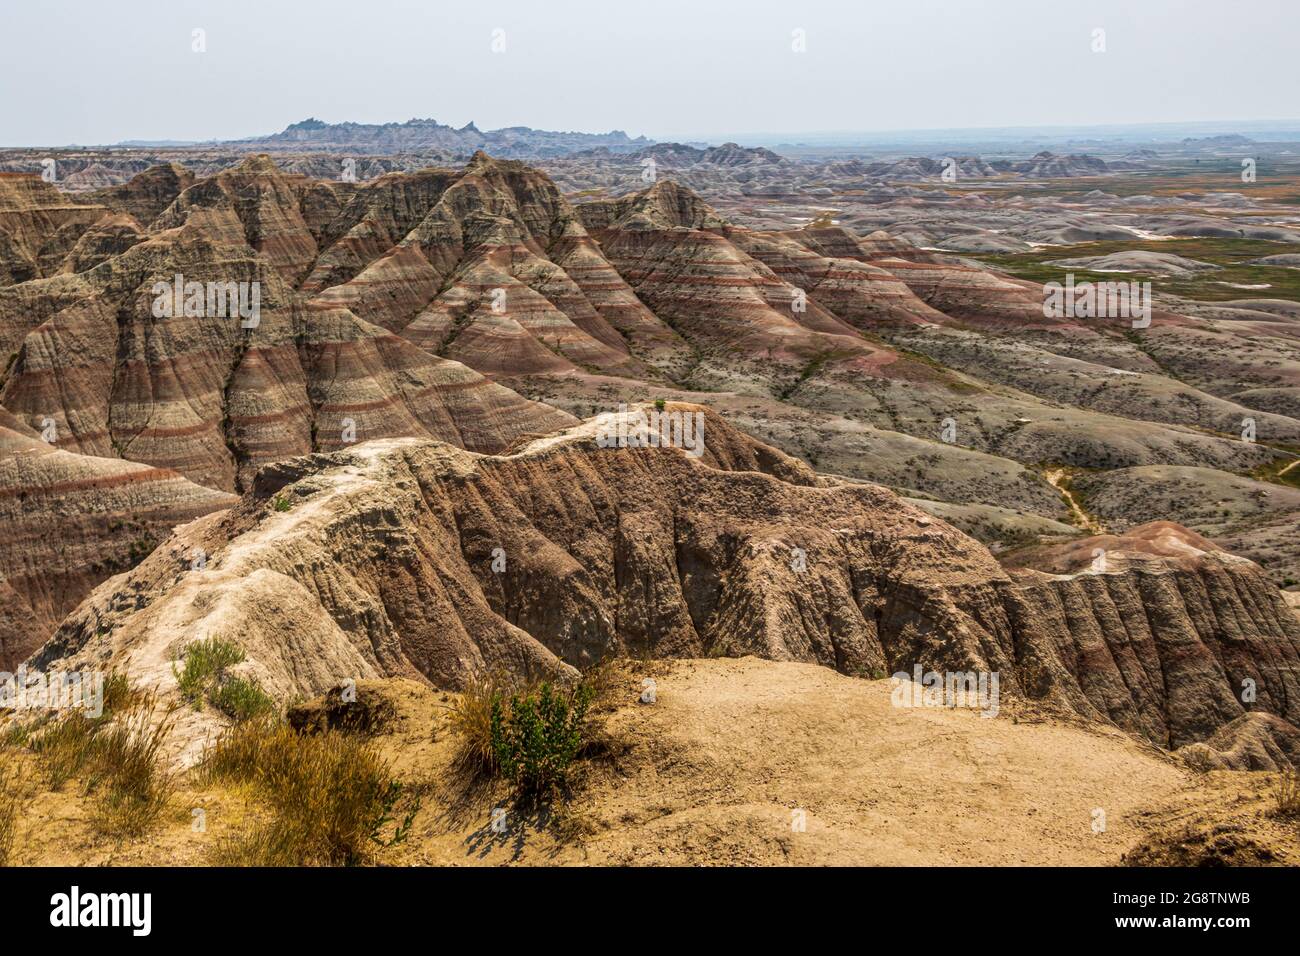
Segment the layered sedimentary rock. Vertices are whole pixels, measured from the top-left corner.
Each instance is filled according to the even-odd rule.
[[[448,687],[491,665],[559,671],[605,653],[762,653],[869,672],[922,662],[1003,671],[1008,686],[1114,722],[1170,747],[1198,739],[1250,709],[1224,689],[1260,660],[1261,706],[1288,716],[1289,651],[1232,653],[1203,610],[1177,610],[1201,586],[1212,609],[1257,602],[1255,631],[1284,649],[1295,637],[1273,618],[1275,593],[1255,568],[1193,545],[1204,557],[1192,568],[1130,568],[1117,575],[999,569],[981,547],[925,515],[843,546],[833,529],[857,527],[859,512],[902,507],[872,488],[831,488],[771,450],[750,453],[745,471],[784,469],[770,503],[728,469],[719,449],[746,442],[711,417],[709,451],[700,463],[665,453],[591,458],[581,437],[522,450],[530,437],[574,424],[571,415],[512,392],[544,395],[583,415],[651,394],[701,397],[807,459],[849,435],[831,470],[967,503],[978,469],[1001,475],[981,501],[1059,519],[1066,507],[1042,467],[1197,466],[1244,472],[1269,466],[1297,432],[1281,415],[1254,414],[1261,442],[1229,434],[1251,406],[1206,397],[1267,378],[1262,348],[1199,393],[1174,384],[1118,327],[1044,318],[1036,287],[925,251],[884,232],[860,236],[823,218],[803,228],[765,231],[735,227],[689,190],[666,180],[621,199],[572,205],[542,172],[478,153],[464,168],[386,174],[362,183],[288,173],[262,156],[202,177],[169,164],[74,203],[31,176],[11,182],[0,229],[0,349],[8,356],[0,399],[27,430],[52,422],[52,447],[82,460],[126,460],[247,497],[236,518],[206,518],[184,534],[215,550],[262,555],[230,578],[181,568],[177,551],[155,555],[125,587],[152,594],[183,586],[199,606],[171,603],[157,634],[197,633],[210,605],[268,645],[252,655],[279,692],[317,691],[338,672],[423,674]],[[329,519],[333,543],[311,553],[312,581],[258,529],[264,520],[317,529],[315,510],[266,513],[268,496],[311,485],[343,510]],[[176,278],[205,285],[258,284],[258,316],[161,311],[154,286]],[[1142,348],[1181,368],[1204,331],[1190,318],[1158,313]],[[482,577],[471,529],[496,523],[538,546],[524,556],[502,543],[510,571]],[[17,622],[32,611],[23,575],[4,571],[0,618]],[[791,548],[838,556],[834,572],[794,575],[787,566]],[[923,575],[895,579],[880,555],[911,563],[913,545],[930,560]],[[1109,622],[1168,604],[1146,632],[1116,632]],[[980,570],[936,599],[923,577],[946,582],[947,568]],[[475,505],[443,469],[473,471],[485,505]],[[89,564],[81,588],[125,567]],[[392,559],[366,536],[391,528]],[[757,543],[770,526],[781,529],[776,549]],[[1165,672],[1179,674],[1179,689],[1155,686]],[[1118,640],[1142,647],[1134,668]],[[392,491],[410,481],[439,493]],[[1216,688],[1185,699],[1181,685]],[[642,497],[665,483],[681,494]]]
[[[130,178],[127,182],[97,191],[84,198],[131,217],[137,222],[147,227],[187,189],[194,184],[196,178],[194,173],[184,166],[173,162],[154,166]]]
[[[1008,572],[977,542],[877,486],[831,482],[695,406],[669,403],[667,414],[704,417],[702,454],[680,447],[609,447],[620,416],[608,414],[491,457],[434,441],[388,440],[264,467],[238,508],[194,522],[128,575],[100,586],[31,661],[37,666],[131,660],[138,673],[167,682],[168,659],[187,640],[222,632],[246,645],[254,674],[280,697],[316,693],[343,679],[402,674],[451,688],[489,670],[559,674],[614,654],[669,656],[744,655],[813,662],[860,675],[924,669],[999,672],[1002,694],[1034,696],[1172,747],[1205,738],[1247,710],[1235,695],[1246,676],[1259,687],[1250,709],[1293,721],[1300,717],[1300,625],[1253,564],[1218,551],[1180,528],[1162,527],[1110,545],[1114,564],[1103,572],[1079,571],[1052,554],[1038,557],[1052,572],[1024,568]],[[198,546],[212,555],[206,569],[189,571],[181,557]],[[653,410],[641,405],[624,423]]]
[[[448,422],[440,409],[421,407],[431,381],[453,375],[452,359],[504,384],[533,392],[536,379],[569,380],[585,395],[584,376],[608,376],[603,392],[616,400],[642,397],[642,382],[753,395],[933,441],[948,419],[959,429],[955,444],[1033,464],[1049,460],[1082,467],[1164,464],[1254,469],[1275,453],[1179,425],[1221,427],[1248,405],[1227,406],[1213,419],[1180,420],[1179,391],[1130,344],[1122,358],[1110,338],[1073,320],[1044,320],[1039,295],[1027,285],[933,255],[885,234],[859,235],[824,222],[778,233],[730,226],[694,193],[666,179],[623,199],[572,206],[538,170],[477,154],[466,167],[385,175],[362,184],[287,174],[264,156],[196,180],[174,165],[156,168],[95,196],[100,218],[81,232],[47,277],[0,288],[0,345],[14,354],[0,397],[29,423],[50,415],[79,452],[145,461],[224,489],[244,488],[258,464],[346,443],[350,420],[360,439],[405,435],[444,438],[475,450],[496,451],[518,434],[563,425],[564,417],[498,391],[476,404],[489,409],[481,422]],[[1092,363],[1142,364],[1145,379],[1096,390],[1069,379],[1075,391],[1063,395],[1059,371],[1030,354],[1014,376],[982,352],[949,367],[945,329],[973,323],[988,336],[1055,336],[1047,346],[1087,354]],[[259,282],[263,313],[259,329],[212,317],[152,316],[150,288],[177,275],[200,283]],[[1290,423],[1257,416],[1274,441],[1289,440]],[[1131,421],[1149,404],[1160,427]],[[383,345],[374,328],[411,346]],[[403,370],[425,368],[414,388]],[[1080,413],[1072,402],[1109,415]]]
[[[652,331],[636,341],[671,340],[671,335],[651,315],[636,307],[635,297],[591,243],[567,203],[546,176],[515,163],[497,162],[479,153],[459,175],[441,177],[418,219],[405,221],[406,232],[383,230],[390,246],[346,279],[318,292],[315,303],[345,307],[366,320],[401,335],[431,353],[459,360],[489,374],[526,374],[572,370],[578,367],[637,373],[645,370],[631,355],[627,342],[601,310],[634,334],[642,324]],[[319,262],[306,287],[315,289],[346,274],[336,269],[324,274]],[[368,235],[340,247],[364,258]],[[572,276],[561,263],[574,265]]]
[[[255,159],[183,189],[143,236],[119,235],[133,223],[119,213],[95,224],[68,256],[68,273],[0,290],[0,331],[16,351],[0,386],[0,401],[31,427],[48,418],[56,423],[60,448],[95,456],[117,456],[177,471],[215,489],[234,490],[266,461],[384,435],[432,436],[481,451],[499,450],[520,434],[556,427],[572,419],[562,413],[533,403],[456,363],[441,359],[335,304],[303,301],[293,285],[311,273],[322,239],[347,232],[341,223],[332,231],[320,221],[361,214],[317,208],[337,197],[325,186],[282,174],[263,160]],[[198,313],[154,286],[173,287],[177,278],[201,288]],[[116,234],[123,252],[105,255]],[[162,181],[183,186],[169,170]],[[212,288],[222,292],[214,315]]]
[[[757,362],[770,366],[769,375],[818,363],[872,371],[898,364],[889,374],[906,375],[908,360],[863,338],[851,322],[867,325],[870,315],[906,314],[909,321],[924,321],[932,312],[891,275],[864,264],[819,256],[790,238],[728,227],[705,202],[667,179],[638,194],[621,200],[583,204],[577,210],[605,253],[644,303],[692,344],[720,382],[743,366]]]
[[[1159,521],[1136,527],[1122,535],[1099,535],[1063,544],[1029,549],[1010,559],[1018,584],[1011,614],[1036,621],[1045,632],[1071,636],[1058,658],[1089,703],[1100,714],[1167,747],[1190,744],[1249,711],[1264,711],[1296,721],[1298,698],[1295,617],[1256,564],[1225,551],[1199,535],[1171,522]]]
[[[173,526],[236,503],[236,497],[191,483],[174,472],[119,460],[80,455],[57,449],[0,409],[0,526],[5,530],[0,540],[0,670],[10,670],[42,643],[60,621],[99,582],[132,566],[172,533]]]
[[[74,201],[38,174],[0,173],[0,287],[48,275],[55,271],[83,232],[106,212],[102,206]]]

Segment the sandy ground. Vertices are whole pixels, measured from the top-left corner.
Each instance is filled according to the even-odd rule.
[[[1300,826],[1270,819],[1272,774],[1193,774],[1162,752],[1108,728],[1063,722],[1004,702],[998,717],[986,718],[968,709],[894,707],[890,681],[853,679],[814,665],[745,659],[627,662],[596,718],[608,751],[586,763],[567,809],[556,815],[518,812],[491,786],[468,787],[448,769],[455,744],[445,713],[453,698],[408,681],[384,682],[382,691],[395,705],[397,718],[375,742],[405,781],[427,791],[408,841],[384,853],[383,862],[398,865],[640,865],[1109,865],[1143,843],[1164,843],[1187,828],[1246,824],[1276,849],[1259,862],[1295,862]],[[213,840],[246,824],[258,812],[243,795],[183,790],[158,832],[133,846],[111,846],[89,834],[84,808],[71,793],[46,794],[29,805],[19,863],[200,863]],[[206,808],[206,831],[193,830],[190,804]],[[638,699],[645,679],[654,680],[657,702],[643,705]],[[505,833],[490,826],[494,807],[505,807]],[[1175,862],[1163,849],[1152,862]]]
[[[597,775],[573,809],[584,835],[577,846],[556,847],[521,832],[514,841],[464,843],[456,833],[429,832],[422,857],[427,862],[498,862],[507,859],[602,864],[1112,864],[1146,832],[1137,823],[1139,810],[1153,800],[1172,798],[1189,786],[1189,775],[1164,756],[1118,733],[1017,718],[1006,711],[987,719],[970,710],[894,707],[890,682],[850,679],[815,665],[743,659],[652,664],[658,702],[622,707],[609,719],[609,732],[630,749],[605,776]],[[1094,810],[1105,811],[1105,832],[1094,832]],[[804,830],[797,829],[797,811],[803,811]]]

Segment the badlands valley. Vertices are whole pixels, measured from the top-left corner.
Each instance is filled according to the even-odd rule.
[[[1041,864],[1300,863],[1300,144],[1222,136],[1143,143],[996,144],[977,151],[658,143],[628,136],[304,121],[268,138],[194,146],[0,151],[0,534],[0,858],[9,863],[766,863]],[[30,704],[57,673],[94,676],[96,713]],[[1114,282],[1135,291],[1116,308],[1052,309],[1046,283],[1077,290]]]

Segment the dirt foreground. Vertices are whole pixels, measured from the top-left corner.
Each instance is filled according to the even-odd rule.
[[[363,682],[359,697],[383,696],[395,715],[373,740],[402,781],[424,794],[406,841],[381,853],[380,862],[395,865],[1107,865],[1124,862],[1167,863],[1300,863],[1300,827],[1271,815],[1274,773],[1192,773],[1172,757],[1109,728],[1062,721],[1003,700],[995,718],[967,709],[893,706],[890,680],[853,679],[816,665],[744,659],[625,662],[597,715],[605,752],[582,764],[570,802],[559,813],[520,812],[492,785],[471,786],[449,769],[455,747],[446,712],[454,697],[406,680]],[[37,793],[24,810],[24,833],[14,864],[202,864],[215,841],[257,820],[259,809],[246,793],[182,788],[157,830],[127,846],[94,836],[74,786],[59,793]],[[654,681],[655,703],[639,701],[648,680]],[[204,809],[205,828],[193,827],[194,807]]]

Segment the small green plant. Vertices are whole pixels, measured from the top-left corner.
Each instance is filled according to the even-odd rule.
[[[282,513],[290,511],[292,507],[292,503],[285,495],[277,495],[272,502],[272,507],[274,511]]]
[[[128,547],[127,558],[128,565],[133,567],[141,562],[152,553],[158,543],[149,537],[139,537],[131,541]]]
[[[198,707],[204,695],[224,676],[226,669],[242,662],[246,658],[243,649],[233,642],[214,637],[193,642],[181,650],[179,657],[183,662],[183,667],[178,671],[173,660],[172,669],[178,683],[178,688],[183,697]]]
[[[495,760],[502,773],[514,783],[519,796],[526,798],[544,796],[565,785],[569,767],[583,745],[585,717],[593,695],[592,688],[585,683],[568,692],[544,681],[535,692],[515,693],[507,700],[498,695],[493,701],[490,717],[490,733]]]
[[[370,834],[370,839],[376,844],[385,848],[391,847],[404,843],[411,833],[415,818],[422,806],[422,796],[417,792],[413,792],[407,802],[402,822],[395,827],[391,836],[386,838],[381,835],[383,828],[394,819],[393,814],[405,792],[401,784],[392,782],[384,797],[382,814],[375,824]]]
[[[661,398],[657,399],[656,398],[654,403],[656,410],[661,411],[661,412],[665,410],[666,404],[665,400]]]
[[[272,712],[275,708],[274,700],[266,694],[256,680],[231,675],[224,677],[214,690],[210,691],[209,698],[214,707],[237,722],[241,722],[260,715]]]

